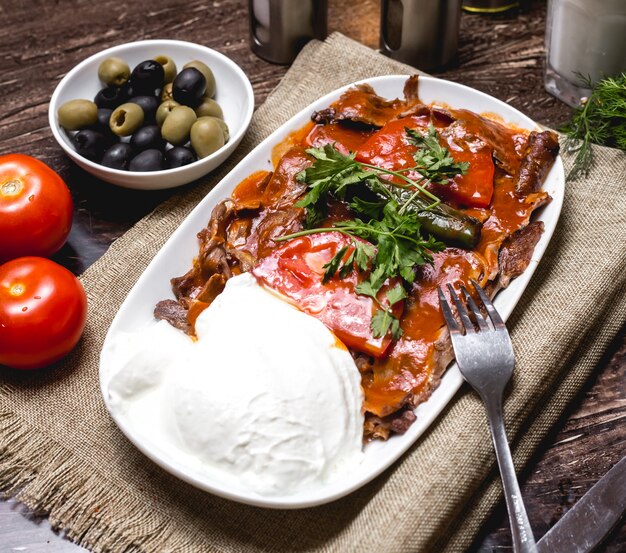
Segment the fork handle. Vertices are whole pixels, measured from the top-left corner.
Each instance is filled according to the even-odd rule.
[[[515,553],[537,553],[537,548],[522,498],[504,426],[502,404],[501,399],[484,398],[495,451],[501,474],[504,492],[509,518],[513,541],[513,548]]]

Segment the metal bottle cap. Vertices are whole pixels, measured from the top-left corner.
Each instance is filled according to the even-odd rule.
[[[503,12],[520,6],[520,2],[516,0],[463,0],[463,9],[469,12],[487,14]]]

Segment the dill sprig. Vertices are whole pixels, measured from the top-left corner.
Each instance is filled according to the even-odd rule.
[[[576,108],[569,123],[561,129],[567,136],[565,143],[565,150],[576,153],[573,166],[566,179],[573,180],[583,175],[587,176],[594,164],[594,155],[591,145],[596,144],[617,148],[626,151],[626,72],[616,77],[603,79],[593,85],[590,78],[579,74],[581,85],[592,90],[590,96],[582,101],[580,106]]]

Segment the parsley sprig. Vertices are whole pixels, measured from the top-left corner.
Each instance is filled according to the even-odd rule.
[[[415,268],[433,261],[432,253],[443,250],[445,245],[422,231],[418,212],[437,207],[442,201],[425,187],[428,182],[445,184],[455,176],[466,172],[469,164],[455,162],[448,150],[439,144],[435,129],[431,124],[426,135],[406,128],[407,141],[417,148],[414,155],[415,165],[398,172],[355,160],[355,154],[344,155],[331,144],[306,150],[315,160],[311,166],[298,174],[297,179],[309,185],[309,192],[295,205],[306,209],[306,229],[277,239],[281,241],[315,233],[340,232],[352,239],[350,245],[341,248],[325,266],[324,281],[336,275],[343,279],[355,270],[363,273],[369,271],[368,278],[357,285],[356,290],[358,294],[370,297],[380,308],[372,318],[371,325],[373,336],[377,338],[384,337],[389,331],[395,340],[402,335],[399,319],[393,313],[393,306],[406,297],[406,289],[415,281]],[[357,216],[353,219],[336,222],[332,228],[318,226],[327,216],[327,201],[330,196],[348,203]],[[390,279],[399,278],[401,283],[385,291],[385,304],[379,298],[382,287]],[[407,176],[409,172],[419,173],[420,178],[416,180]]]
[[[395,189],[411,190],[413,193],[403,201],[401,208],[404,213],[411,206],[417,206],[420,210],[431,209],[442,202],[438,197],[425,188],[426,183],[447,184],[455,175],[464,175],[470,165],[466,162],[455,162],[448,150],[439,144],[435,128],[431,123],[425,136],[412,129],[405,128],[408,142],[417,148],[414,154],[415,165],[399,171],[391,170],[355,160],[355,153],[343,154],[330,143],[320,148],[311,148],[306,151],[315,158],[314,164],[300,173],[297,178],[308,184],[310,190],[296,205],[307,209],[307,227],[315,226],[326,217],[326,199],[329,194],[344,201],[348,189],[356,184],[365,184],[373,193],[392,199],[398,196],[390,190]],[[408,172],[417,172],[422,176],[418,181],[407,176]],[[396,182],[385,177],[396,177]],[[429,200],[429,204],[424,205],[424,200]]]
[[[326,281],[336,275],[343,279],[355,270],[362,273],[369,271],[368,277],[356,286],[355,290],[358,294],[371,297],[380,308],[370,322],[374,338],[384,337],[390,330],[393,338],[397,340],[402,334],[399,321],[393,313],[393,306],[407,296],[403,285],[411,285],[415,279],[415,267],[432,262],[432,253],[443,250],[446,246],[430,236],[426,239],[422,238],[416,212],[399,213],[399,204],[394,200],[389,200],[384,205],[382,219],[355,218],[350,220],[337,222],[334,227],[308,229],[276,239],[280,241],[312,234],[327,232],[339,232],[351,238],[350,245],[342,247],[324,267],[325,271],[323,279]],[[400,278],[401,283],[386,291],[387,304],[379,300],[379,294],[387,279]]]
[[[416,162],[416,170],[431,182],[439,184],[445,184],[457,175],[465,173],[469,167],[469,163],[465,162],[455,162],[448,150],[439,144],[434,126],[431,123],[427,134],[423,135],[412,129],[406,128],[406,131],[409,143],[418,148],[413,156]]]

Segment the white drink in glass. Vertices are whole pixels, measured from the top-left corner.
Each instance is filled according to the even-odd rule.
[[[590,90],[583,87],[580,76],[591,79],[592,84],[603,78],[617,75],[626,70],[626,0],[549,0],[546,38],[547,61],[545,84],[546,90],[573,107],[579,104],[581,98],[589,94]]]

